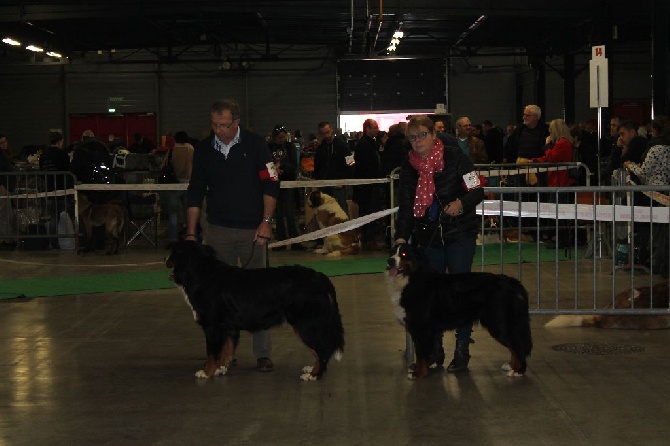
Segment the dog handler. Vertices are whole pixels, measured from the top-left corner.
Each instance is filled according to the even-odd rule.
[[[407,137],[412,146],[409,156],[404,160],[400,171],[399,208],[395,243],[404,243],[412,236],[413,242],[426,249],[427,257],[431,266],[438,272],[459,273],[470,272],[476,248],[476,237],[479,231],[479,222],[474,208],[484,199],[483,185],[471,161],[458,147],[445,147],[442,141],[436,134],[432,120],[424,115],[412,117],[408,125]],[[472,323],[468,323],[456,329],[456,346],[453,358],[447,368],[448,372],[467,370],[469,359],[469,344],[475,341],[471,340]],[[433,360],[439,366],[443,365],[445,356],[441,336],[436,339]]]
[[[266,244],[271,239],[273,218],[279,189],[279,181],[268,146],[262,138],[251,131],[240,129],[240,107],[234,99],[214,102],[210,110],[213,135],[197,144],[194,151],[192,173],[187,193],[187,217],[186,240],[197,240],[196,230],[204,198],[207,199],[207,243],[215,250],[219,259],[231,265],[239,264],[246,268],[261,268],[265,266],[267,253]],[[257,360],[257,370],[263,372],[273,371],[274,366],[271,358],[271,341],[269,331],[253,332],[253,352]]]

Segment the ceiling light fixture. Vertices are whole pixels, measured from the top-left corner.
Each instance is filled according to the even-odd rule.
[[[58,59],[62,59],[64,57],[59,53],[51,51],[48,51],[46,54],[51,57],[58,58]]]
[[[219,69],[221,71],[227,71],[232,69],[232,63],[230,60],[230,58],[228,58],[220,64]]]
[[[390,53],[395,52],[401,41],[401,40],[404,36],[404,32],[400,30],[401,25],[402,27],[402,22],[400,22],[398,26],[398,28],[393,34],[393,36],[388,47],[387,46],[387,51]]]
[[[20,46],[21,44],[21,43],[9,37],[5,37],[7,38],[3,38],[2,41],[3,42],[6,44],[13,46]]]
[[[454,45],[458,45],[462,42],[473,32],[487,19],[487,15],[481,15],[478,19],[469,26],[468,29],[463,32],[459,37],[459,38]]]
[[[44,52],[44,49],[33,45],[28,45],[26,48],[27,50],[35,52]]]

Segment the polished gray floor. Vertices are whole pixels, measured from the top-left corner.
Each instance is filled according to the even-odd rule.
[[[508,352],[477,328],[469,373],[453,375],[438,371],[418,383],[407,380],[404,356],[405,334],[392,315],[382,274],[334,277],[346,333],[345,353],[341,362],[333,361],[323,381],[302,383],[298,378],[302,366],[310,364],[311,356],[287,326],[273,330],[275,372],[262,374],[255,371],[248,335],[243,335],[238,353],[239,363],[228,375],[209,380],[197,380],[193,374],[204,362],[204,338],[178,290],[62,296],[0,302],[0,445],[136,444],[141,445],[245,444],[262,445],[641,445],[668,444],[670,436],[669,331],[604,330],[591,328],[545,329],[546,316],[532,316],[534,347],[526,377],[511,379],[500,370]],[[112,257],[96,254],[78,256],[65,252],[0,252],[0,279],[159,269],[164,250],[134,248]],[[318,259],[316,254],[282,252],[271,255],[278,263]],[[450,333],[444,343],[449,350],[454,344]],[[603,354],[611,345],[615,354]],[[566,344],[568,352],[554,349]]]

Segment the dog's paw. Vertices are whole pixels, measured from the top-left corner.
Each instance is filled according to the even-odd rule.
[[[201,379],[207,379],[208,377],[205,371],[203,370],[199,370],[195,373],[195,377]]]
[[[511,378],[518,377],[520,377],[525,376],[521,373],[519,373],[513,370],[510,370],[507,372],[507,376]]]
[[[501,366],[501,370],[505,372],[509,372],[513,370],[510,363],[505,363]]]
[[[417,380],[417,376],[415,375],[413,371],[409,373],[408,372],[407,378],[410,380]]]
[[[227,374],[228,368],[225,366],[221,366],[217,368],[214,373],[214,376],[223,376]]]
[[[305,373],[300,376],[300,380],[303,381],[314,381],[318,380],[318,377],[309,373]]]
[[[306,373],[311,373],[313,370],[313,366],[304,366],[301,371],[303,374]]]
[[[327,254],[328,252],[328,250],[324,248],[318,248],[314,250],[314,253],[319,254]]]
[[[326,253],[326,257],[339,257],[343,254],[338,250],[337,251],[333,251],[327,254]]]

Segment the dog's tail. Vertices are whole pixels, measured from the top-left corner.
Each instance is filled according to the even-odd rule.
[[[545,328],[555,328],[578,327],[588,327],[597,326],[600,324],[601,316],[597,315],[560,315],[555,317],[545,324]]]
[[[339,361],[341,360],[344,347],[344,331],[338,305],[335,287],[329,279],[327,279],[328,285],[327,290],[331,305],[331,311],[329,311],[325,321],[324,332],[324,340],[326,343],[327,355],[333,357]]]
[[[530,356],[532,349],[532,336],[530,327],[529,308],[529,299],[527,291],[523,285],[518,281],[516,290],[518,298],[514,309],[515,319],[513,326],[514,334],[514,338],[517,342],[520,350],[526,356]]]

